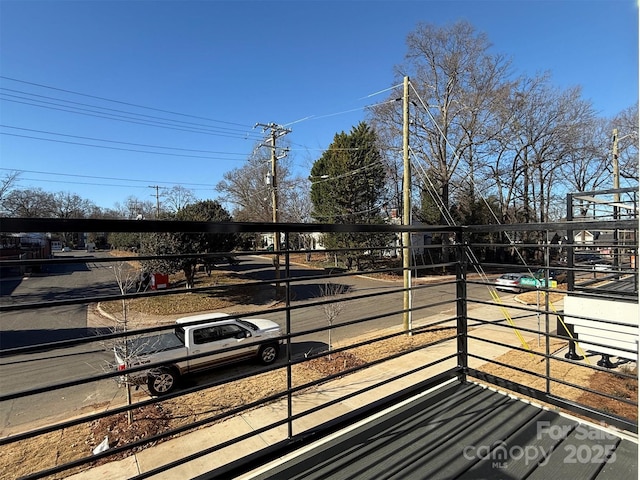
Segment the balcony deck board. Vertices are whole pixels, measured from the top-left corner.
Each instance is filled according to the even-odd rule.
[[[567,478],[624,480],[637,478],[637,444],[601,429],[585,425],[573,419],[475,384],[459,383],[417,398],[379,417],[326,440],[300,454],[291,454],[278,464],[272,464],[243,478],[260,479],[367,479],[376,478],[399,479],[532,479]],[[606,463],[608,456],[615,452],[615,462]]]
[[[605,464],[603,469],[596,475],[596,480],[606,480],[610,479],[629,480],[636,480],[638,477],[638,444],[623,438],[615,450],[616,456],[615,461]]]

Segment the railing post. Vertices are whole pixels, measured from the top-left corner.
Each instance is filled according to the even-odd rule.
[[[460,381],[465,381],[468,364],[468,346],[467,329],[468,325],[467,318],[467,262],[465,252],[465,248],[470,248],[465,242],[462,236],[462,230],[456,233],[456,257],[457,255],[456,267],[457,329],[457,341],[458,365],[462,370],[459,376]]]
[[[291,294],[290,267],[289,240],[289,232],[285,231],[285,236],[285,305],[286,341],[287,375],[287,417],[288,437],[290,440],[293,436],[293,427],[291,419],[293,415],[292,396],[291,390],[292,388],[292,366],[291,343],[291,312],[290,308]]]
[[[571,223],[573,220],[573,196],[569,192],[566,197],[566,211],[567,227],[567,242],[565,247],[566,255],[567,277],[567,291],[573,291],[575,282],[574,263],[574,231],[570,227]]]
[[[550,320],[549,316],[550,304],[550,249],[549,232],[547,229],[546,233],[545,252],[544,251],[545,259],[545,307],[544,305],[545,313],[545,361],[546,393],[550,395],[551,384],[550,380],[551,376],[550,357]]]

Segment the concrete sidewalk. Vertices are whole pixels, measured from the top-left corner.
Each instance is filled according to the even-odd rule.
[[[293,434],[298,433],[321,424],[455,367],[457,363],[455,357],[417,373],[391,382],[391,378],[416,366],[427,364],[456,353],[457,345],[455,339],[442,343],[320,385],[311,391],[295,395],[293,399],[293,413],[296,414],[382,382],[382,386],[342,401],[297,420],[293,423]],[[278,420],[286,418],[287,406],[284,400],[251,410],[222,422],[161,443],[122,460],[116,461],[67,477],[74,480],[124,479],[133,477],[232,439],[252,432]],[[193,478],[283,440],[287,438],[287,427],[284,425],[270,430],[151,477],[157,479]],[[474,331],[474,335],[514,346],[520,346],[520,341],[511,329],[488,325]],[[469,340],[469,351],[486,358],[496,358],[511,349],[476,340]],[[494,306],[484,306],[473,309],[473,317],[496,321],[502,319],[500,309]],[[484,362],[470,358],[469,367],[477,368]],[[526,341],[534,341],[534,335],[524,334]],[[432,317],[428,321],[438,320]]]

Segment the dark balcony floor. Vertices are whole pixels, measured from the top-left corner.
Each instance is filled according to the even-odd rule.
[[[318,442],[312,448],[287,455],[278,463],[273,463],[241,478],[270,479],[377,479],[526,479],[610,479],[621,480],[638,478],[638,444],[606,430],[587,425],[572,417],[564,416],[474,384],[458,383],[422,396],[380,416]]]

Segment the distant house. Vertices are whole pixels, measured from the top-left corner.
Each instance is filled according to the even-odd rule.
[[[322,240],[322,234],[318,232],[312,232],[310,233],[301,233],[296,236],[292,236],[290,240],[292,243],[291,247],[294,249],[304,250],[302,249],[321,250],[325,249]],[[267,249],[274,245],[274,233],[261,233],[260,240],[260,244],[259,249]],[[284,234],[280,234],[280,241],[281,245],[285,243],[285,238]]]
[[[48,235],[43,233],[2,233],[0,241],[0,256],[3,260],[16,259],[22,260],[37,259],[45,259],[51,257],[51,241]],[[18,273],[23,274],[33,271],[34,272],[40,271],[40,265],[34,265],[29,267],[21,266]],[[4,271],[2,275],[7,275]]]
[[[0,248],[3,252],[4,257],[8,251],[24,253],[29,253],[28,258],[47,258],[51,252],[51,240],[46,234],[40,233],[3,233]]]
[[[577,245],[581,245],[601,251],[603,253],[608,253],[616,244],[620,246],[629,245],[633,244],[635,241],[635,232],[624,231],[622,230],[617,231],[617,239],[613,231],[592,231],[584,230],[574,233],[574,243]]]
[[[583,231],[574,232],[574,244],[579,245],[593,245],[595,238],[595,234],[587,230],[581,230]]]

